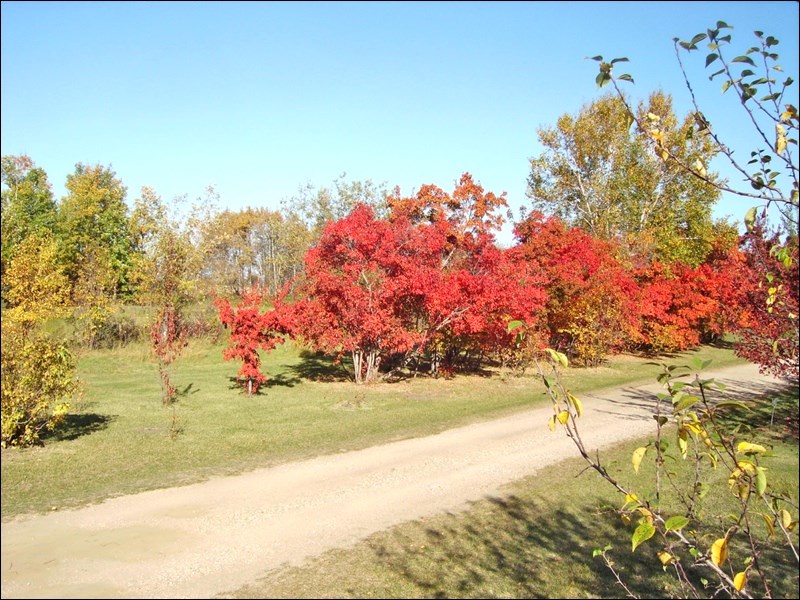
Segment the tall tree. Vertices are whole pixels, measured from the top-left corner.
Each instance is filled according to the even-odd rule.
[[[562,114],[554,128],[539,129],[539,139],[545,150],[530,161],[531,169],[528,180],[528,194],[535,209],[560,218],[569,225],[579,227],[591,235],[603,239],[619,238],[627,243],[635,253],[670,262],[678,259],[696,266],[710,250],[715,231],[711,211],[720,194],[716,188],[661,160],[649,143],[647,135],[631,125],[635,122],[622,99],[610,94],[585,105],[576,116]],[[664,146],[687,161],[706,163],[715,155],[713,147],[706,138],[692,136],[693,118],[689,115],[679,122],[673,113],[671,96],[656,91],[636,108],[639,118],[657,123]],[[716,175],[709,174],[709,179],[716,180]]]
[[[104,248],[107,253],[110,267],[114,274],[113,295],[129,293],[128,277],[131,264],[131,238],[129,229],[128,210],[125,200],[127,191],[112,169],[99,166],[88,166],[78,163],[75,168],[75,172],[67,176],[66,187],[68,192],[59,205],[59,233],[63,242],[62,261],[72,282],[78,279],[80,256],[85,254],[94,244]]]
[[[284,212],[298,216],[305,222],[312,234],[313,239],[319,238],[326,224],[344,218],[360,203],[371,207],[377,218],[384,218],[388,213],[387,199],[389,192],[384,184],[376,184],[370,180],[362,181],[348,181],[345,172],[333,182],[333,187],[316,188],[310,184],[300,187],[298,194],[284,203]]]
[[[3,188],[0,205],[0,220],[2,251],[2,261],[0,265],[0,278],[5,273],[11,256],[17,244],[33,233],[43,235],[53,232],[56,222],[57,208],[45,170],[35,166],[34,162],[26,155],[14,156],[8,155],[1,158]]]

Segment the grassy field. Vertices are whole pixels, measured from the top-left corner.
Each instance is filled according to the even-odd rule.
[[[547,401],[535,376],[513,377],[498,371],[446,379],[419,378],[362,387],[347,381],[330,361],[287,344],[264,357],[271,384],[249,399],[232,383],[239,364],[221,360],[222,346],[195,341],[174,366],[174,381],[182,392],[175,411],[161,406],[157,371],[144,345],[85,353],[78,362],[85,393],[62,430],[46,439],[43,448],[2,450],[2,519],[94,503],[115,496],[200,481],[206,478],[319,455],[358,449],[389,441],[431,434],[456,426],[503,415]],[[273,572],[257,586],[241,590],[237,597],[580,597],[620,597],[609,572],[591,557],[591,549],[608,541],[621,548],[629,547],[628,532],[606,517],[601,508],[617,501],[587,476],[565,477],[560,466],[558,475],[542,474],[509,488],[510,498],[478,503],[468,512],[405,525],[377,535],[353,549],[326,554],[307,568]],[[623,356],[594,369],[570,369],[564,378],[574,393],[635,382],[651,383],[659,369],[642,358]],[[770,480],[782,477],[797,500],[797,436],[790,440],[775,439],[775,453],[779,460]],[[652,576],[651,556],[627,553],[624,565],[642,584],[645,594],[664,595],[663,582]],[[661,360],[681,365],[694,356],[711,359],[715,368],[740,362],[730,350],[709,346]],[[623,446],[612,460],[627,467],[631,449]],[[796,393],[780,405],[797,412]],[[575,460],[566,467],[577,475],[584,466]],[[781,584],[796,590],[796,575]],[[169,435],[176,418],[179,434]]]

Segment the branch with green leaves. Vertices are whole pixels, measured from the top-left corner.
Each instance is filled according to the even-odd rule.
[[[599,55],[591,58],[599,63],[599,72],[595,79],[599,88],[611,84],[641,131],[648,133],[653,142],[655,151],[663,160],[674,162],[691,174],[722,191],[764,202],[746,212],[745,223],[751,229],[760,206],[764,215],[771,205],[775,205],[785,220],[798,229],[798,167],[792,146],[797,146],[798,108],[785,101],[787,92],[795,82],[791,76],[779,82],[774,74],[782,72],[774,48],[780,41],[759,31],[754,32],[760,45],[751,47],[743,54],[728,59],[724,51],[731,42],[730,25],[719,20],[714,28],[698,34],[686,42],[674,37],[676,56],[694,107],[695,128],[691,134],[710,136],[716,148],[742,176],[754,191],[734,187],[709,177],[706,166],[699,159],[691,164],[681,159],[664,142],[657,115],[648,115],[647,123],[639,118],[628,104],[617,82],[635,82],[630,74],[614,75],[615,64],[630,61],[623,57],[606,61]],[[747,168],[734,159],[734,151],[722,141],[699,106],[696,96],[681,59],[681,51],[691,52],[698,50],[698,44],[706,40],[709,51],[705,60],[705,67],[721,67],[709,76],[709,81],[722,76],[722,93],[733,90],[764,147],[751,150]],[[788,178],[789,190],[783,190],[778,184],[780,176]],[[765,123],[774,129],[774,136],[766,132]],[[741,65],[741,72],[733,70]]]

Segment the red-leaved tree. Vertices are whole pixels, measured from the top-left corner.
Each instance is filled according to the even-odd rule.
[[[415,251],[412,245],[403,245],[403,226],[394,227],[387,221],[375,219],[372,208],[360,203],[346,218],[327,224],[318,243],[306,253],[304,278],[297,288],[298,299],[293,307],[294,334],[308,341],[316,349],[340,357],[347,353],[352,357],[356,384],[377,380],[382,360],[390,354],[407,352],[419,342],[419,334],[408,327],[404,302],[409,296],[407,271],[413,266]]]
[[[251,287],[243,292],[238,303],[234,307],[228,299],[219,297],[214,300],[222,324],[230,330],[228,347],[222,352],[225,360],[242,360],[242,365],[237,374],[237,380],[244,388],[248,396],[258,393],[259,388],[269,380],[260,368],[261,361],[259,350],[269,351],[284,340],[283,334],[287,329],[285,321],[285,311],[275,309],[261,312],[261,307],[264,300],[264,293],[258,287]],[[275,299],[276,305],[281,306],[280,299]]]
[[[596,365],[608,355],[620,351],[633,340],[641,339],[638,328],[638,286],[615,255],[615,246],[610,242],[595,239],[578,228],[569,228],[557,217],[547,217],[535,210],[515,226],[515,234],[519,243],[512,250],[519,255],[521,267],[541,275],[548,296],[546,321],[550,346],[568,354],[577,362],[586,365]]]

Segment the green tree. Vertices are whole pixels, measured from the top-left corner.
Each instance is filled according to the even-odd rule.
[[[92,246],[99,246],[107,252],[109,264],[114,276],[113,296],[130,294],[128,278],[131,262],[131,240],[128,216],[128,208],[125,202],[127,190],[111,168],[99,166],[88,166],[78,163],[75,168],[75,172],[67,176],[66,187],[68,192],[59,205],[58,231],[63,244],[61,260],[72,282],[79,278],[80,259]]]
[[[546,214],[556,215],[565,222],[601,239],[621,238],[638,255],[670,262],[678,259],[694,266],[702,261],[710,250],[716,227],[710,213],[720,194],[716,188],[661,160],[648,142],[648,136],[632,127],[633,121],[626,99],[608,95],[583,106],[576,116],[565,114],[558,119],[555,127],[539,129],[539,139],[544,148],[543,152],[530,160],[531,170],[528,179],[528,194],[534,208]],[[636,114],[641,119],[649,117],[659,123],[664,144],[686,161],[708,161],[713,155],[713,147],[704,139],[687,135],[693,125],[691,114],[679,122],[673,113],[671,96],[657,91],[637,107]],[[716,180],[715,174],[708,174],[710,180]]]
[[[303,220],[311,231],[313,240],[318,239],[327,223],[340,220],[345,217],[359,204],[366,204],[372,208],[376,218],[382,219],[389,215],[387,199],[390,193],[385,184],[375,184],[371,180],[361,181],[347,181],[345,172],[333,182],[333,187],[324,187],[317,189],[309,183],[298,190],[298,194],[284,203],[284,212],[297,215]]]
[[[16,246],[28,236],[35,233],[41,234],[54,231],[57,209],[50,185],[44,170],[35,166],[34,162],[26,155],[18,156],[3,156],[0,162],[2,169],[2,185],[0,226],[1,230],[0,239],[2,243],[2,262],[0,266],[0,277],[5,273],[11,256]],[[2,291],[5,299],[5,284]]]

